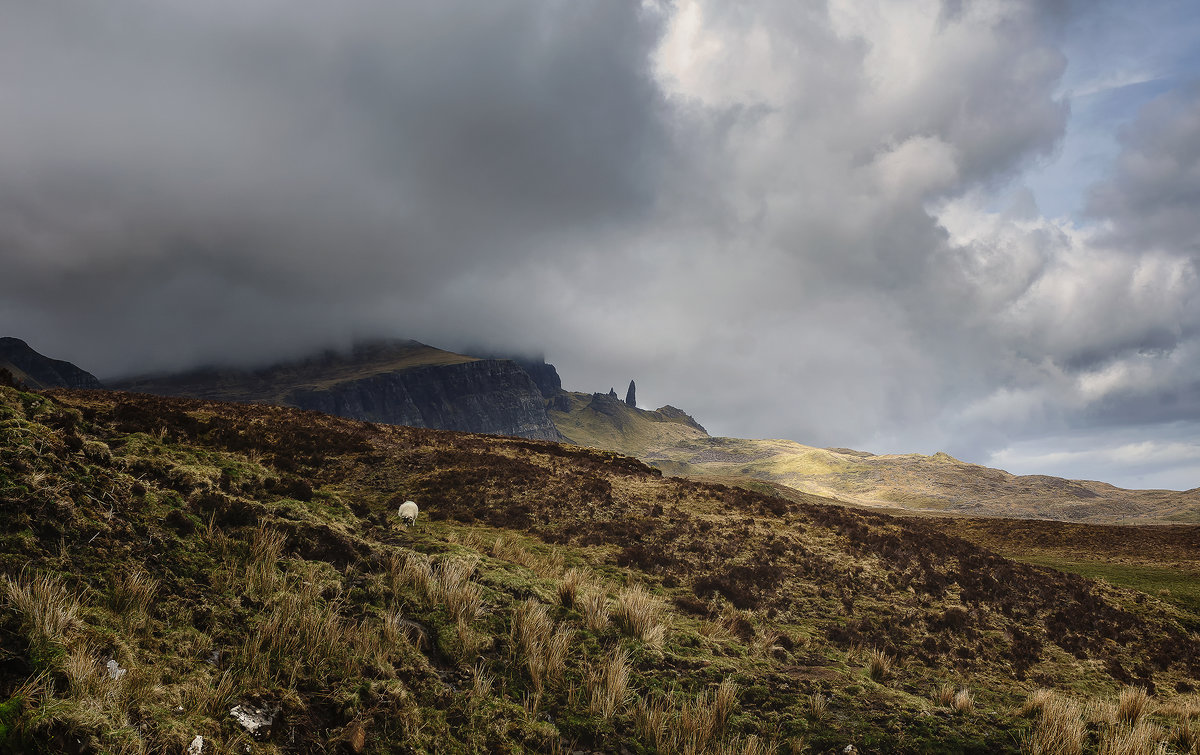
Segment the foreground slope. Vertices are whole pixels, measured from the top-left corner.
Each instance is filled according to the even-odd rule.
[[[830,752],[853,742],[861,752],[1016,752],[1024,738],[1051,731],[1050,700],[1073,704],[1088,752],[1137,731],[1174,747],[1190,746],[1187,716],[1199,711],[1200,618],[1157,597],[1006,559],[944,533],[938,524],[669,478],[631,458],[555,443],[367,424],[292,409],[85,391],[38,395],[0,387],[0,649],[0,749],[53,751],[180,752],[200,735],[203,751],[349,752]],[[1131,718],[1113,703],[1124,684],[1153,690],[1154,700]],[[423,506],[417,528],[399,528],[395,507],[409,497]],[[272,724],[252,736],[230,711],[263,713]]]

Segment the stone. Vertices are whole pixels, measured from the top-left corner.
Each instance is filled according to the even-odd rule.
[[[247,732],[256,737],[266,734],[274,723],[275,716],[281,711],[278,706],[260,708],[248,704],[235,706],[229,713]]]
[[[118,680],[127,673],[127,669],[120,667],[119,663],[114,659],[110,659],[106,666],[108,675],[111,680]]]
[[[629,406],[636,408],[636,403],[635,382],[631,380],[626,394],[625,403]]]
[[[364,724],[360,721],[354,721],[345,728],[343,740],[347,748],[354,753],[363,753],[366,743],[366,732]]]

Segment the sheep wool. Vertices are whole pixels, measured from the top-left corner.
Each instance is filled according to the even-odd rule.
[[[415,502],[408,500],[403,503],[399,508],[398,514],[405,526],[411,527],[415,524],[418,514],[418,507]]]

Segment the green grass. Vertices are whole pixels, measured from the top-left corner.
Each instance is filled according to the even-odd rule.
[[[1192,615],[1196,622],[1200,625],[1200,571],[1191,571],[1175,568],[1090,561],[1071,559],[1050,555],[1014,555],[1014,558],[1036,565],[1045,566],[1094,579],[1102,579],[1114,585],[1130,588],[1161,599]]]
[[[649,754],[640,711],[656,706],[673,747],[701,731],[715,752],[737,751],[754,736],[783,752],[837,752],[850,743],[874,752],[1016,752],[1025,721],[1013,713],[1034,685],[1060,686],[1114,698],[1119,689],[1102,660],[1142,669],[1165,638],[1187,647],[1192,639],[1169,634],[1179,615],[1156,600],[1143,600],[1121,643],[1105,645],[1092,627],[1135,600],[1134,594],[1005,561],[943,533],[941,525],[718,485],[666,478],[632,459],[572,446],[364,424],[282,409],[83,392],[47,399],[0,390],[0,412],[29,430],[2,436],[0,467],[20,505],[0,507],[0,577],[52,574],[62,589],[42,591],[79,601],[78,616],[52,633],[21,617],[53,601],[0,603],[0,724],[36,743],[72,736],[98,751],[181,751],[198,732],[219,751],[240,751],[249,740],[227,713],[234,704],[279,704],[288,726],[253,744],[256,752],[330,751],[365,735],[366,752],[544,752],[609,749]],[[931,696],[946,685],[970,690],[977,703],[971,711],[938,710]],[[1066,638],[1046,621],[1068,594],[1087,594]],[[108,444],[112,458],[71,449],[60,426],[70,421],[83,440]],[[1013,637],[1041,642],[1022,679],[1014,675]],[[396,497],[418,500],[423,516],[412,529],[396,525]],[[1154,675],[1160,690],[1171,690],[1191,672],[1178,664]],[[50,634],[62,653],[39,659],[32,641]],[[96,672],[111,658],[129,671],[119,684]],[[871,648],[894,660],[890,669],[870,674]],[[1091,656],[1084,662],[1059,646],[1082,641]],[[705,721],[724,684],[727,712]],[[1148,590],[1165,589],[1162,575],[1140,574]],[[972,579],[993,569],[1006,575],[995,584]],[[814,694],[824,701],[820,717],[809,715]],[[574,599],[563,600],[566,580],[575,580]]]

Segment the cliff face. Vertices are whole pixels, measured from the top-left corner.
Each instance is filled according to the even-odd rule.
[[[562,441],[562,437],[548,416],[540,388],[518,362],[506,359],[481,359],[445,351],[413,341],[378,341],[358,344],[346,353],[329,351],[304,359],[251,370],[231,368],[198,370],[176,375],[133,378],[112,384],[120,390],[238,402],[278,404],[319,411],[343,417],[381,423]],[[543,364],[543,372],[557,377],[552,366]]]
[[[505,435],[548,440],[563,440],[546,412],[541,391],[526,372],[510,360],[479,360],[459,364],[423,367],[343,381],[323,388],[296,388],[285,395],[283,403],[349,418],[390,424]]]
[[[49,358],[37,352],[20,339],[9,337],[0,338],[0,367],[9,370],[13,377],[34,389],[61,388],[95,389],[101,387],[100,382],[91,374],[69,362]]]

